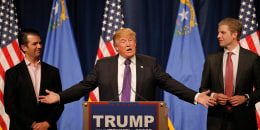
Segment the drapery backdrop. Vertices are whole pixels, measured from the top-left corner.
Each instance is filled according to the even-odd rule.
[[[217,41],[217,25],[220,20],[226,17],[231,17],[238,18],[241,0],[194,0],[192,5],[192,0],[122,0],[122,9],[124,16],[124,27],[132,28],[137,34],[137,52],[155,57],[163,69],[167,66],[167,70],[173,77],[182,82],[178,77],[183,77],[182,74],[189,74],[188,69],[193,71],[196,67],[197,76],[193,75],[197,85],[190,83],[197,90],[199,86],[201,70],[198,68],[203,66],[204,57],[220,48]],[[53,54],[56,53],[56,60],[51,60],[57,62],[61,72],[67,72],[72,71],[76,74],[81,74],[81,69],[85,77],[93,68],[97,53],[101,31],[102,22],[106,0],[56,0],[58,1],[48,0],[1,0],[0,29],[2,38],[0,40],[1,45],[0,64],[1,79],[0,86],[0,105],[3,105],[3,75],[6,70],[13,65],[13,60],[18,61],[14,50],[15,42],[6,46],[6,35],[13,32],[12,28],[14,23],[14,12],[12,2],[13,1],[17,8],[19,28],[34,28],[40,31],[41,38],[45,49],[43,58],[44,62],[48,58],[54,58]],[[158,89],[157,100],[165,100],[170,106],[169,116],[174,122],[174,127],[178,130],[184,130],[189,129],[186,124],[193,126],[188,119],[182,123],[178,122],[180,118],[187,119],[194,116],[189,114],[193,108],[199,108],[196,110],[202,110],[203,114],[196,112],[192,112],[199,115],[199,119],[198,128],[193,128],[201,130],[206,127],[204,118],[206,111],[201,109],[199,105],[195,106],[192,105],[183,107],[179,103],[185,105],[186,102],[176,100],[168,94]],[[57,35],[55,40],[46,39],[48,28],[50,12],[55,9],[55,15],[58,10],[65,14],[59,25],[63,24],[66,18],[66,31],[58,31],[65,35]],[[59,128],[63,130],[63,128],[70,129],[78,126],[80,130],[82,126],[82,118],[75,113],[76,109],[71,110],[64,108],[77,119],[74,120],[71,115],[67,116],[63,113],[62,122]],[[177,30],[182,25],[190,26],[184,19],[195,18],[191,16],[196,16],[197,23],[195,29],[185,32],[182,38],[177,35],[173,35],[175,24]],[[0,129],[7,130],[9,121],[8,116],[3,114],[3,107],[0,107]],[[260,4],[259,0],[253,0],[256,7],[256,16],[258,21],[260,21]],[[81,63],[76,68],[80,71],[75,72],[75,66],[68,64],[75,63],[70,60],[76,60]],[[254,51],[260,51],[260,46],[258,42],[256,48],[249,47]],[[68,46],[69,43],[73,46],[74,50],[67,50],[63,48]],[[178,56],[184,52],[189,57],[184,57]],[[70,33],[71,43],[66,39]],[[62,74],[61,76],[73,76],[70,74]],[[252,4],[243,4],[250,8]],[[192,40],[188,37],[194,37],[198,40]],[[184,110],[186,115],[179,115]],[[67,83],[63,83],[63,87],[66,85],[71,86]],[[72,105],[77,108],[82,107],[77,105]],[[49,36],[55,32],[48,32]],[[63,57],[63,62],[60,62],[61,56]],[[81,76],[74,80],[81,80]],[[73,32],[71,31],[70,22],[71,22]],[[248,10],[247,14],[253,16]],[[260,106],[256,111],[260,112]],[[184,5],[190,6],[187,9]],[[52,48],[56,46],[57,44],[58,48]],[[47,53],[52,50],[53,53]],[[62,51],[62,54],[56,50]],[[65,60],[70,63],[64,63]],[[199,66],[195,67],[197,62]],[[74,43],[74,35],[76,43]],[[80,60],[78,60],[77,52]],[[200,56],[195,58],[192,56]],[[71,55],[71,58],[66,57]],[[181,109],[176,109],[175,106]],[[66,68],[62,69],[64,65]],[[190,86],[184,82],[185,85]],[[258,126],[260,127],[260,120]],[[66,7],[65,1],[68,6]],[[194,45],[194,47],[189,46]]]
[[[122,0],[122,7],[124,16],[125,26],[133,29],[137,34],[137,52],[140,53],[149,55],[157,58],[158,62],[162,68],[166,68],[167,63],[172,41],[173,33],[179,5],[179,0]],[[83,75],[86,76],[93,68],[95,62],[99,41],[105,4],[105,0],[67,0],[67,7],[73,29],[82,69]],[[205,56],[208,54],[220,49],[217,40],[217,23],[222,19],[226,17],[231,17],[238,18],[240,4],[240,0],[193,0],[203,48]],[[41,37],[44,45],[49,23],[49,18],[52,6],[52,0],[14,0],[14,3],[17,9],[19,24],[18,22],[20,28],[34,28],[40,31]],[[255,6],[256,8],[257,20],[260,21],[260,0],[254,0]],[[157,95],[158,100],[163,100],[163,94],[160,90]]]

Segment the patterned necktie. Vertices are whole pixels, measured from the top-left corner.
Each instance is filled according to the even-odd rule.
[[[123,87],[121,101],[130,101],[131,84],[131,72],[130,65],[131,61],[128,59],[126,59],[125,64],[124,76],[123,83]]]
[[[226,65],[225,81],[225,93],[228,97],[232,97],[233,93],[233,65],[231,57],[232,53],[233,54],[232,52],[228,52],[228,55]],[[229,105],[227,105],[227,109],[230,110],[231,108],[231,106]]]

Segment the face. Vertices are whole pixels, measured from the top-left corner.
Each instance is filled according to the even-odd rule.
[[[236,44],[237,42],[236,38],[237,36],[237,32],[232,33],[229,29],[228,25],[219,25],[218,30],[218,35],[217,37],[219,41],[220,46],[228,49],[232,49]]]
[[[135,55],[136,51],[136,41],[134,37],[130,35],[123,35],[117,39],[116,38],[116,42],[115,47],[118,53],[122,56],[127,59],[133,57]]]
[[[25,52],[25,56],[29,59],[32,60],[39,60],[42,48],[41,40],[39,36],[30,34],[28,36],[27,34],[27,39],[28,43],[26,47],[26,45],[23,45],[21,46],[23,50]]]

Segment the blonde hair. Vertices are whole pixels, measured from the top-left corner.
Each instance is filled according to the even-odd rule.
[[[118,30],[114,33],[113,37],[114,47],[116,44],[116,40],[120,38],[120,37],[124,35],[128,35],[133,36],[135,42],[136,38],[136,33],[132,30],[129,28],[123,28]]]
[[[237,41],[241,40],[240,39],[241,33],[242,33],[242,29],[243,25],[242,24],[239,20],[233,18],[227,17],[229,18],[226,18],[222,20],[218,23],[219,27],[221,25],[226,25],[230,28],[229,29],[232,33],[236,32],[238,33],[237,37]]]

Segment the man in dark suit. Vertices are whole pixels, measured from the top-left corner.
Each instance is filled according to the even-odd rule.
[[[78,100],[87,93],[93,90],[98,86],[99,88],[99,93],[100,101],[155,101],[155,91],[157,86],[173,94],[186,101],[194,104],[199,103],[205,106],[209,105],[213,106],[215,104],[215,100],[206,95],[210,92],[198,93],[186,87],[182,84],[172,78],[169,74],[165,73],[157,63],[155,58],[150,57],[144,55],[136,54],[136,33],[128,28],[118,30],[114,35],[113,38],[115,48],[119,54],[111,57],[107,57],[97,61],[95,68],[93,70],[84,80],[68,89],[58,94],[47,90],[45,91],[50,94],[47,96],[40,96],[40,101],[44,103],[53,103],[57,102],[64,103],[68,103],[73,101]],[[126,80],[123,79],[124,75],[125,61],[129,61],[130,63],[131,80],[130,83],[125,83]],[[129,89],[130,96],[128,100],[122,99],[125,97],[123,93],[126,89],[123,84],[127,84],[131,86]]]
[[[6,112],[10,117],[10,130],[31,130],[29,129],[38,130],[57,130],[56,123],[63,111],[65,105],[53,104],[44,104],[38,101],[38,95],[46,95],[44,90],[48,89],[55,92],[58,92],[62,90],[59,72],[57,68],[51,66],[45,63],[40,60],[40,56],[42,48],[41,40],[38,32],[34,30],[30,29],[25,29],[20,32],[18,36],[20,47],[25,54],[24,60],[20,63],[8,70],[5,75],[4,100],[5,108]]]
[[[201,85],[200,92],[202,92],[210,90],[210,95],[216,99],[218,104],[213,107],[209,107],[208,111],[207,124],[207,130],[257,130],[257,126],[255,110],[255,104],[259,101],[260,97],[260,59],[258,55],[239,46],[239,42],[241,34],[242,29],[242,25],[237,19],[231,18],[226,18],[219,22],[218,27],[218,37],[220,46],[225,49],[214,53],[207,56],[204,66]],[[253,90],[253,86],[255,86],[255,90]]]

